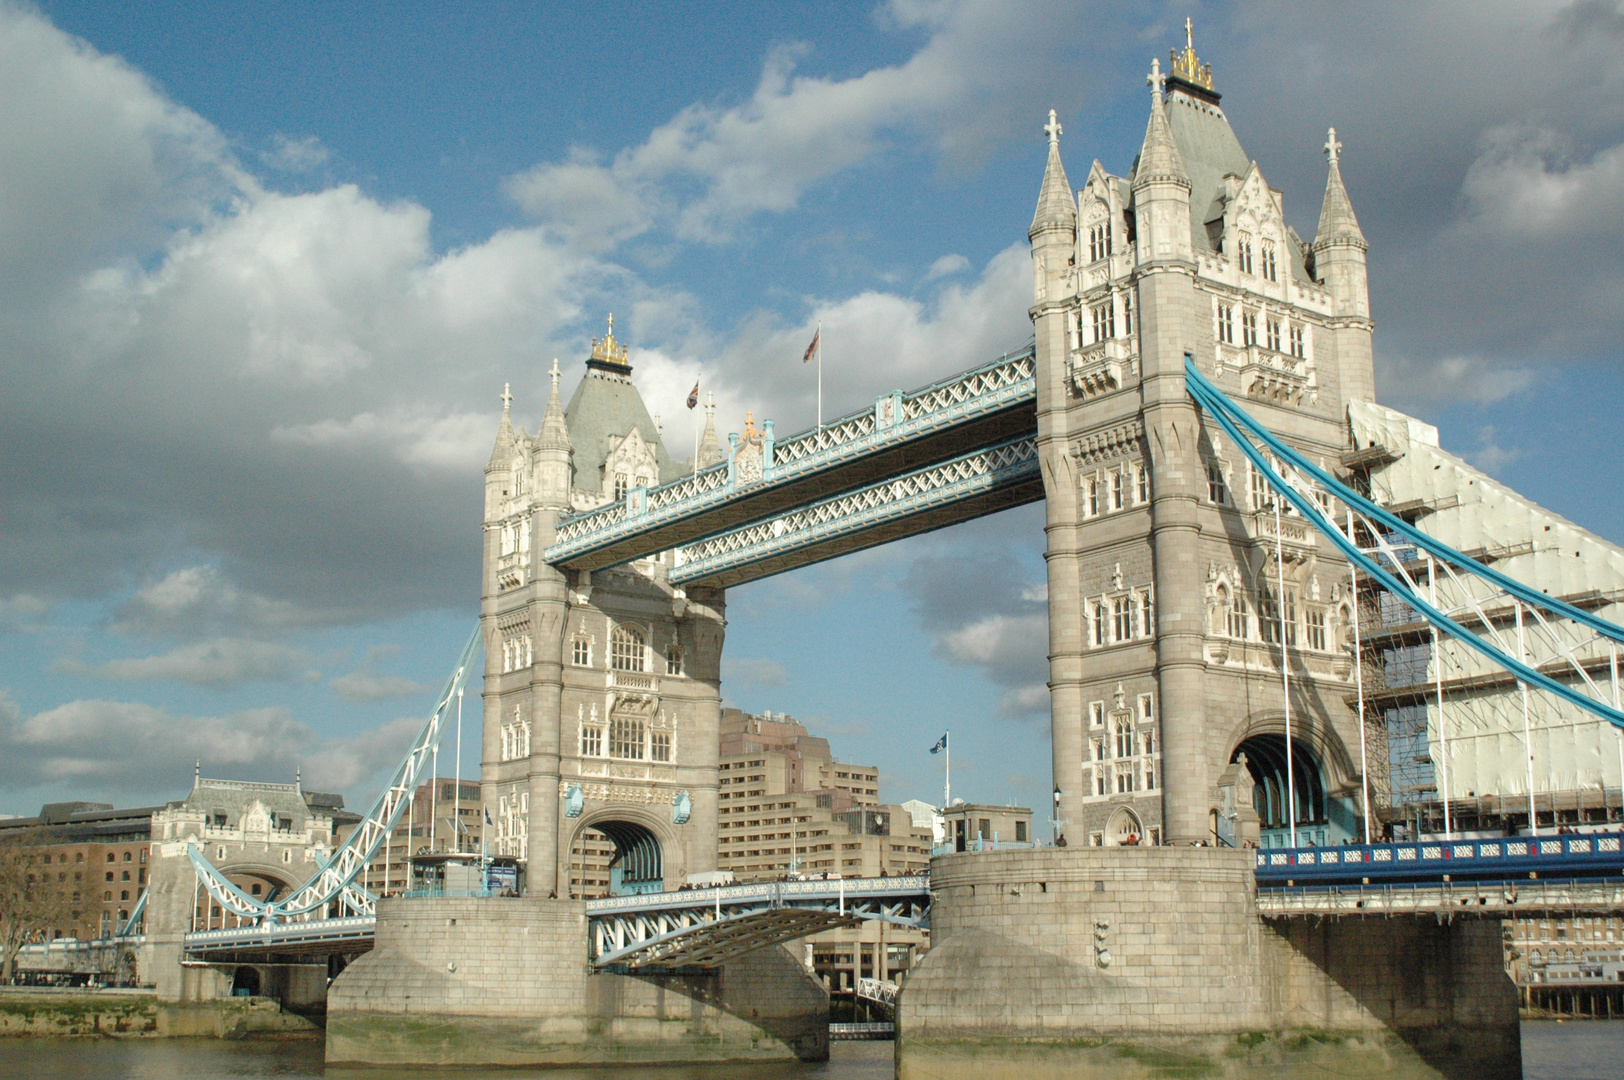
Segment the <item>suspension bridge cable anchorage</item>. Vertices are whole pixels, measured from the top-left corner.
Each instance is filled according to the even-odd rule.
[[[1324,536],[1361,571],[1421,615],[1423,620],[1480,655],[1493,665],[1566,702],[1624,729],[1624,710],[1580,691],[1513,657],[1500,646],[1487,641],[1421,596],[1413,581],[1408,586],[1329,523],[1315,503],[1286,481],[1252,441],[1256,440],[1299,475],[1326,491],[1367,521],[1374,533],[1397,533],[1405,542],[1525,602],[1537,618],[1539,608],[1588,628],[1609,641],[1624,642],[1624,629],[1487,567],[1423,533],[1339,481],[1275,437],[1229,399],[1187,359],[1187,388],[1197,403],[1228,434],[1270,486],[1280,493],[1317,532]],[[1579,669],[1582,683],[1595,686],[1570,649],[1555,648]],[[1495,639],[1500,636],[1491,619],[1479,618]]]

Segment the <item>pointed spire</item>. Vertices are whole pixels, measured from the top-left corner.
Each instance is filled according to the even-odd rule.
[[[511,403],[513,399],[509,384],[505,383],[501,399],[503,403],[502,416],[487,469],[505,468],[512,454],[516,440],[511,418]]]
[[[720,449],[720,442],[716,429],[714,419],[715,408],[714,395],[708,392],[705,406],[706,420],[698,450],[698,468],[707,468],[725,458]]]
[[[1050,109],[1048,122],[1043,129],[1048,136],[1049,152],[1037,207],[1029,234],[1033,234],[1047,226],[1062,226],[1075,229],[1076,219],[1075,199],[1062,163],[1059,148],[1059,137],[1062,132],[1055,110]]]
[[[1171,132],[1163,107],[1163,85],[1168,77],[1161,72],[1159,59],[1153,59],[1151,72],[1147,77],[1147,83],[1152,89],[1152,105],[1146,133],[1133,179],[1135,189],[1156,180],[1175,182],[1188,189],[1190,182]]]
[[[538,444],[541,449],[570,449],[570,442],[559,390],[560,372],[558,360],[555,356],[549,374],[551,381],[551,390],[545,413],[538,432]]]
[[[1330,127],[1324,150],[1329,162],[1328,181],[1314,243],[1315,248],[1330,242],[1352,242],[1363,246],[1365,242],[1340,175],[1339,157],[1342,144],[1337,140],[1335,129]]]

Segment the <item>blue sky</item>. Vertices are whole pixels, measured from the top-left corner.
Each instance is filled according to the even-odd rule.
[[[32,813],[44,800],[76,796],[129,804],[177,796],[196,757],[216,776],[305,779],[363,801],[395,758],[470,628],[477,606],[479,480],[506,381],[520,419],[535,427],[553,355],[572,377],[609,310],[678,457],[693,439],[679,403],[696,376],[717,395],[723,429],[738,429],[748,408],[790,433],[814,418],[813,384],[797,358],[816,321],[826,326],[826,412],[942,377],[1020,344],[1029,332],[1025,235],[1043,166],[1042,120],[1057,108],[1074,183],[1093,160],[1125,173],[1144,129],[1148,61],[1179,42],[1188,13],[1239,137],[1310,237],[1324,184],[1323,130],[1333,124],[1370,254],[1380,399],[1441,426],[1445,446],[1609,540],[1624,538],[1614,487],[1624,256],[1624,115],[1604,107],[1624,82],[1624,19],[1617,2],[1416,5],[975,3],[596,5],[16,4],[0,0],[0,617],[0,812]],[[839,755],[880,765],[887,798],[936,798],[942,777],[927,747],[951,726],[961,796],[1044,805],[1048,782],[1040,508],[1032,507],[732,591],[724,693],[732,705],[794,713],[830,736]]]

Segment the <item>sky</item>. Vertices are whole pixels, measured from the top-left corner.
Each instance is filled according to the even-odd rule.
[[[1406,4],[974,2],[378,5],[0,2],[0,814],[71,798],[138,806],[184,795],[191,775],[303,782],[365,806],[407,747],[478,614],[481,483],[507,382],[518,421],[537,427],[553,356],[571,384],[610,311],[675,457],[688,456],[695,417],[680,406],[695,378],[715,396],[724,433],[753,413],[787,435],[813,423],[818,401],[800,352],[822,322],[826,416],[982,363],[1030,336],[1027,240],[1047,147],[1041,124],[1057,109],[1067,171],[1079,183],[1093,159],[1124,175],[1145,130],[1149,62],[1181,42],[1187,15],[1233,126],[1303,236],[1312,236],[1325,183],[1324,132],[1337,127],[1344,179],[1368,239],[1379,399],[1439,426],[1445,448],[1605,538],[1624,541],[1616,415],[1624,398],[1624,109],[1624,12],[1619,1]],[[730,590],[723,695],[728,704],[800,717],[847,760],[880,766],[884,798],[940,800],[941,760],[928,747],[952,729],[955,796],[1046,808],[1049,779],[1041,506],[1036,505]],[[463,740],[463,774],[478,773],[473,724]]]

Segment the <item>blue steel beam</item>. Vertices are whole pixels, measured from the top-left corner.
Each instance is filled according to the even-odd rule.
[[[1036,431],[1034,353],[1031,345],[969,371],[909,393],[897,392],[880,397],[874,405],[785,440],[774,440],[769,421],[760,450],[730,446],[727,462],[654,489],[635,488],[623,500],[562,520],[542,558],[553,566],[588,571],[613,566],[673,548],[866,485]],[[746,456],[760,453],[759,474],[747,465]]]
[[[1473,632],[1420,593],[1401,568],[1376,560],[1327,519],[1316,501],[1288,481],[1277,470],[1271,456],[1315,487],[1349,507],[1372,531],[1423,550],[1450,569],[1508,596],[1534,610],[1591,630],[1597,638],[1624,643],[1624,629],[1485,566],[1424,533],[1328,474],[1266,429],[1232,401],[1186,358],[1187,389],[1206,414],[1218,423],[1267,482],[1309,524],[1365,574],[1401,600],[1438,631],[1474,651],[1491,665],[1510,673],[1530,687],[1555,696],[1617,727],[1624,728],[1624,712],[1508,653],[1495,642]],[[1571,662],[1582,684],[1589,679],[1583,664],[1570,653],[1564,658]],[[1494,637],[1494,620],[1480,612],[1479,623]]]
[[[667,579],[674,585],[732,586],[1035,501],[1044,497],[1035,438],[1022,437],[821,501],[676,549],[676,562]]]

